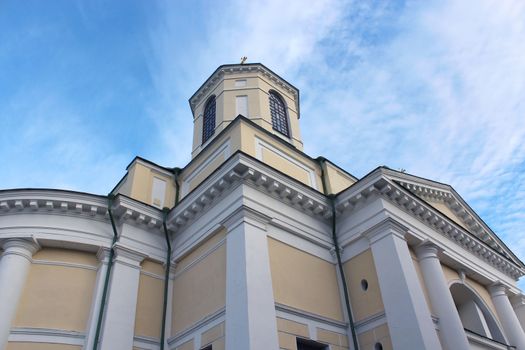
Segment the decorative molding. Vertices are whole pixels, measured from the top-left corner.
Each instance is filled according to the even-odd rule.
[[[160,339],[156,338],[149,337],[143,336],[134,336],[133,343],[133,347],[136,348],[146,350],[158,350],[160,347]]]
[[[310,186],[318,191],[318,187],[316,179],[315,169],[310,168],[305,164],[297,160],[276,148],[272,145],[256,137],[255,138],[255,148],[256,158],[263,162],[263,149],[265,149],[284,159],[307,173],[310,182]],[[288,141],[290,139],[283,138]]]
[[[331,217],[332,213],[325,196],[305,185],[299,184],[264,164],[241,153],[238,153],[222,165],[222,170],[216,172],[202,183],[199,189],[194,191],[184,198],[180,205],[170,212],[167,221],[168,227],[172,232],[180,230],[193,222],[233,188],[242,184],[250,186],[292,207],[315,217],[325,220]]]
[[[298,99],[299,91],[294,87],[272,72],[261,64],[249,64],[245,65],[232,65],[219,67],[197,91],[189,100],[192,111],[201,101],[207,94],[225,75],[229,75],[243,73],[260,73],[278,86],[282,88],[293,96],[298,105]]]
[[[0,194],[0,215],[26,213],[44,213],[75,216],[101,220],[105,221],[108,217],[107,210],[107,199],[96,195],[82,193],[57,190],[31,189],[26,190],[21,190],[5,191]]]
[[[276,311],[279,311],[298,316],[327,325],[330,325],[342,329],[346,329],[347,323],[318,315],[286,305],[282,304],[276,302],[275,305]]]
[[[387,323],[386,315],[384,311],[377,313],[369,316],[359,321],[355,322],[356,333],[358,333],[359,334],[375,328],[383,324]]]
[[[24,342],[47,343],[74,345],[80,346],[84,345],[85,334],[81,332],[54,329],[21,327],[12,327],[10,335],[8,339],[11,342]]]
[[[226,241],[226,237],[225,237],[220,240],[213,246],[191,262],[182,269],[179,271],[173,274],[173,279],[175,279],[193,267],[206,258],[222,246]]]
[[[407,181],[396,180],[396,182],[421,198],[425,200],[438,201],[444,203],[457,217],[461,219],[462,223],[466,225],[469,231],[501,254],[510,259],[510,255],[500,246],[494,237],[495,233],[482,222],[478,219],[476,214],[466,206],[460,198],[452,192],[453,190],[451,187],[447,189],[438,189],[430,186],[426,186],[419,184]]]
[[[364,203],[370,195],[377,194],[413,217],[422,222],[436,232],[447,238],[505,274],[517,280],[521,276],[525,275],[525,269],[520,266],[494,249],[494,247],[478,238],[473,237],[471,233],[451,219],[447,217],[422,199],[413,196],[405,192],[407,189],[399,184],[390,180],[379,170],[377,176],[353,189],[352,187],[342,194],[336,205],[336,209],[342,214],[349,214]]]
[[[32,259],[32,264],[38,265],[57,266],[65,267],[82,269],[96,271],[98,270],[98,267],[84,264],[75,263],[59,261],[44,260],[36,259]]]
[[[113,246],[115,253],[113,260],[114,261],[133,268],[139,269],[141,268],[140,264],[147,256],[147,255],[125,246],[118,242]]]
[[[225,307],[218,310],[211,314],[210,314],[196,322],[189,327],[177,333],[172,337],[168,339],[168,344],[170,348],[176,344],[179,341],[195,332],[199,329],[204,327],[214,321],[221,319],[221,321],[224,321],[225,311]]]
[[[183,197],[189,193],[189,189],[191,181],[205,170],[209,165],[212,162],[216,159],[221,155],[223,156],[224,160],[228,159],[231,153],[231,141],[229,137],[215,150],[200,164],[189,174],[189,176],[183,179],[181,189],[181,196]]]

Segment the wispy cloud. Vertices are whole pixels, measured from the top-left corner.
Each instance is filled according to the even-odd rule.
[[[245,54],[252,61],[263,62],[300,88],[302,93],[302,129],[307,153],[325,155],[357,175],[362,175],[380,164],[406,169],[412,173],[452,184],[520,256],[525,256],[525,199],[525,35],[525,5],[522,1],[400,2],[384,2],[320,1],[316,2],[288,1],[284,7],[281,1],[230,1],[219,14],[214,10],[202,10],[201,16],[207,19],[200,41],[191,43],[192,53],[186,54],[169,41],[181,28],[174,24],[179,18],[175,11],[165,11],[164,35],[157,44],[172,55],[165,55],[158,72],[160,90],[173,80],[169,73],[173,55],[194,72],[186,74],[194,89],[218,64],[235,61]]]

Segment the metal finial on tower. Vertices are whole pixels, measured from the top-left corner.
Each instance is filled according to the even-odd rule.
[[[244,64],[246,62],[247,58],[248,57],[245,56],[241,57],[241,61],[240,64]]]

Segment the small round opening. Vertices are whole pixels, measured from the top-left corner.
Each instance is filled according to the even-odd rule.
[[[375,343],[374,348],[374,350],[383,350],[383,346],[380,342],[376,342],[378,343]]]
[[[366,291],[368,288],[368,281],[366,279],[362,279],[361,282],[361,287],[363,291]]]

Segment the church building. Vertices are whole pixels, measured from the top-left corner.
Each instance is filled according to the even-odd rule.
[[[326,158],[303,153],[299,90],[261,63],[220,65],[189,100],[194,123],[191,162],[180,168],[165,167],[139,157],[132,160],[119,184],[107,196],[55,189],[0,189],[0,350],[410,350],[525,349],[525,299],[516,282],[525,272],[525,266],[450,185],[380,166],[358,179]]]

